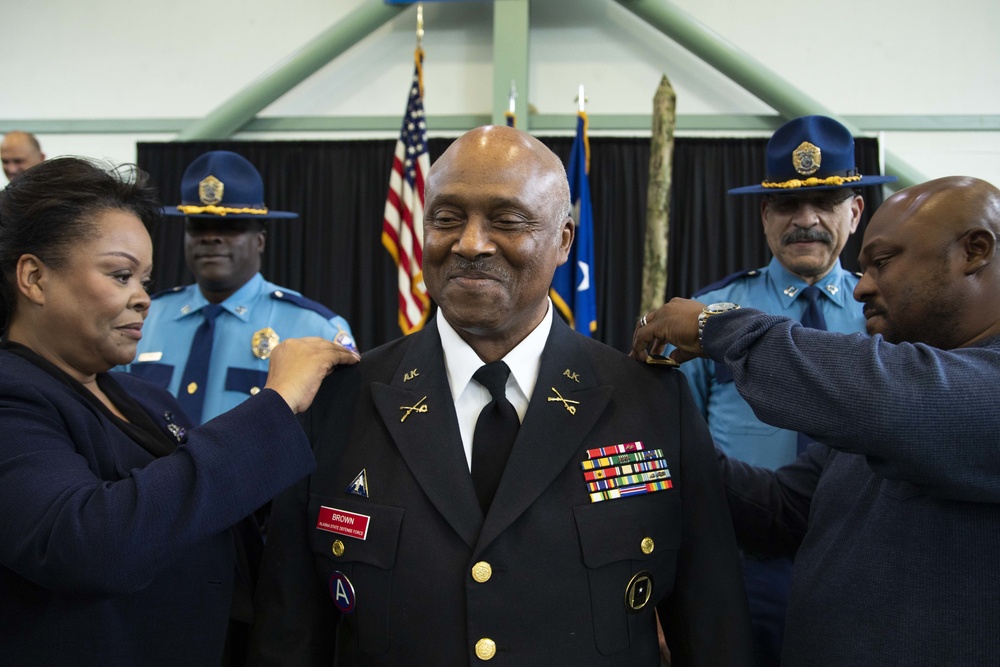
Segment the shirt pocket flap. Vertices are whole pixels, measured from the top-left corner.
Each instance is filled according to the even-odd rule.
[[[267,372],[255,369],[235,368],[228,368],[226,376],[225,389],[228,391],[235,391],[251,395],[255,394],[265,386],[267,379]]]
[[[361,563],[387,570],[392,568],[395,561],[402,521],[405,509],[368,502],[359,502],[344,498],[322,497],[313,495],[310,499],[309,517],[311,522],[310,541],[313,552],[339,563]],[[364,524],[363,537],[341,533],[319,527],[321,510],[325,516],[330,516],[330,510],[342,517],[341,522],[348,523],[355,529]]]
[[[174,369],[173,365],[155,362],[133,362],[129,368],[129,372],[134,375],[144,379],[164,388],[168,387],[170,383]]]
[[[573,507],[580,538],[584,564],[589,568],[599,568],[612,563],[624,560],[642,561],[654,558],[659,550],[677,550],[680,546],[682,527],[680,499],[676,493],[669,491],[661,491],[630,498],[623,498]]]

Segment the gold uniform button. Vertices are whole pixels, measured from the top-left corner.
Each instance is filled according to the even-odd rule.
[[[640,547],[643,554],[647,555],[651,554],[654,550],[655,545],[653,539],[649,537],[644,537],[641,542]]]
[[[343,555],[345,551],[344,543],[341,540],[337,539],[332,543],[332,552],[334,556],[339,557]]]
[[[492,577],[492,568],[490,564],[481,560],[475,564],[472,569],[472,575],[474,580],[479,583],[485,583]]]
[[[188,394],[193,394],[197,392],[198,388],[198,387],[197,383],[193,382],[192,382],[187,385],[186,389]]]
[[[251,396],[254,396],[260,392],[260,388],[255,386],[251,388],[249,392]]]
[[[477,657],[484,661],[492,659],[496,653],[496,643],[492,640],[488,638],[482,638],[476,642],[475,649]]]

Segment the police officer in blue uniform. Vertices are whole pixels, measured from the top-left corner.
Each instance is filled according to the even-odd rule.
[[[843,333],[864,332],[866,323],[860,305],[851,296],[859,277],[843,269],[838,258],[850,235],[857,229],[864,206],[861,187],[895,181],[895,177],[860,175],[855,165],[854,141],[848,129],[830,117],[808,116],[790,120],[776,131],[766,146],[766,180],[762,183],[729,190],[732,195],[762,195],[761,220],[773,258],[766,267],[736,273],[695,293],[694,299],[723,308],[732,303],[799,320],[805,325]],[[800,434],[761,423],[737,391],[727,366],[699,358],[681,366],[690,383],[696,403],[706,418],[715,443],[726,455],[755,465],[774,469],[793,461],[808,441]],[[764,561],[744,558],[744,573],[751,607],[759,665],[779,665],[791,561],[780,559]]]
[[[154,295],[135,360],[127,370],[162,385],[177,397],[193,421],[201,424],[241,403],[265,386],[270,350],[284,338],[318,336],[357,349],[347,320],[296,292],[266,281],[259,272],[265,244],[267,220],[297,218],[295,213],[270,210],[264,205],[263,182],[255,167],[243,157],[230,151],[211,151],[196,158],[183,174],[180,206],[164,208],[164,215],[185,218],[185,257],[197,283]]]

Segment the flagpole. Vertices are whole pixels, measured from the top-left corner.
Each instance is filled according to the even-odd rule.
[[[583,119],[584,127],[583,133],[584,137],[583,142],[585,149],[586,162],[585,167],[586,173],[589,174],[590,161],[589,140],[588,136],[589,120],[585,110],[585,106],[587,101],[583,84],[579,84],[577,100],[578,104],[578,116]]]
[[[415,58],[418,73],[418,82],[421,98],[423,95],[422,65],[423,59],[422,39],[424,34],[423,7],[422,3],[417,3],[416,41]]]
[[[508,104],[508,109],[505,114],[507,125],[511,127],[516,127],[516,106],[515,102],[517,95],[515,80],[511,80]]]
[[[423,8],[422,3],[417,3],[417,21],[416,34],[417,48],[422,48],[422,40],[424,33]]]

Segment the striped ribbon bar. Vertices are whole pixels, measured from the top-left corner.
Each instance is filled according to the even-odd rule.
[[[643,450],[643,445],[641,441],[636,442],[626,443],[605,447],[592,449],[587,451],[587,455],[588,459],[592,459],[637,451]]]
[[[587,460],[581,462],[581,467],[584,471],[641,461],[663,458],[663,453],[661,449],[649,450]]]
[[[630,475],[650,471],[665,469],[668,467],[665,459],[656,459],[651,461],[644,461],[632,463],[627,465],[605,468],[598,470],[584,472],[584,480],[590,481],[625,475]]]
[[[590,495],[591,502],[598,502],[659,491],[670,489],[673,485],[671,480],[652,482],[640,485],[613,489],[592,493]]]
[[[631,485],[670,479],[671,475],[664,465],[664,469],[656,470],[639,474],[627,475],[599,480],[588,483],[589,490],[593,492],[623,487]]]

